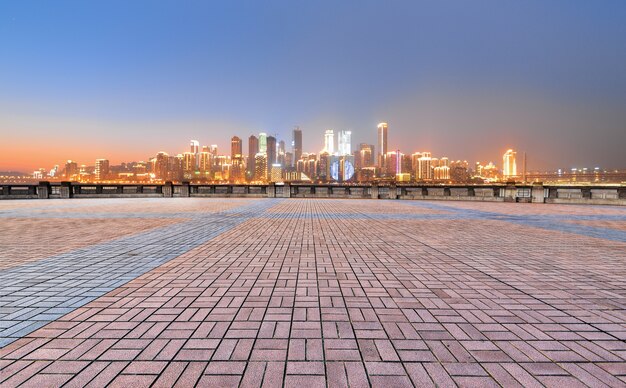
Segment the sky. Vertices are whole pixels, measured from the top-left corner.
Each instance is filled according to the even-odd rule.
[[[323,147],[323,130],[352,130],[354,147],[362,142],[375,144],[377,122],[389,122],[389,148],[407,153],[431,151],[433,156],[501,164],[504,151],[510,147],[527,154],[529,170],[581,167],[626,168],[626,2],[621,0],[431,1],[406,0],[308,1],[150,1],[130,0],[62,1],[0,0],[0,170],[30,171],[71,160],[93,165],[95,158],[108,158],[113,162],[147,160],[161,150],[174,155],[187,150],[190,138],[216,145],[229,154],[230,137],[268,132],[290,143],[293,125],[303,129],[304,151],[317,152]]]

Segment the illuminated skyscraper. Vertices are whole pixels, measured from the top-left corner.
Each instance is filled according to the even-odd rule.
[[[327,153],[331,155],[335,153],[334,146],[334,131],[332,130],[327,130],[325,131],[324,140],[324,148],[323,152]]]
[[[258,142],[258,146],[259,150],[258,152],[263,153],[267,153],[267,134],[262,132],[262,133],[259,134]]]
[[[242,139],[236,136],[231,137],[231,158],[241,157],[242,155]]]
[[[196,155],[191,152],[186,152],[184,153],[183,154],[183,175],[185,179],[192,179],[194,176],[196,169]]]
[[[213,161],[213,157],[211,153],[204,151],[198,154],[198,167],[201,177],[206,179],[210,178],[212,170]]]
[[[164,152],[159,152],[156,156],[154,164],[154,174],[156,179],[166,180],[169,178],[168,174],[170,169],[169,168],[170,163],[168,154]]]
[[[517,176],[516,163],[516,153],[513,149],[508,149],[503,156],[503,179],[511,178]]]
[[[423,152],[421,156],[418,160],[418,174],[417,178],[421,180],[428,180],[432,179],[432,169],[431,160],[432,160],[430,152]]]
[[[374,165],[372,154],[373,154],[372,146],[365,143],[360,143],[358,157],[355,161],[357,165],[356,168],[362,168],[373,167]]]
[[[190,143],[190,152],[194,154],[198,154],[199,152],[199,148],[200,146],[198,141],[196,140],[191,140]]]
[[[292,165],[290,164],[286,164],[286,159],[285,161],[286,156],[285,147],[285,143],[282,139],[278,144],[277,157],[277,163],[282,165],[284,167],[288,167]]]
[[[388,124],[384,122],[378,124],[377,128],[378,130],[378,150],[377,148],[378,155],[377,162],[379,168],[384,169],[385,160],[385,156],[388,151]]]
[[[79,173],[78,166],[76,162],[71,160],[68,160],[65,165],[65,178],[68,179],[72,179]]]
[[[272,182],[279,182],[283,181],[282,174],[283,169],[281,165],[279,164],[272,164],[271,167],[269,181]]]
[[[302,132],[298,126],[297,126],[293,128],[292,141],[292,147],[294,159],[294,164],[299,160],[302,158]]]
[[[267,179],[268,173],[267,154],[263,152],[260,152],[255,155],[255,172],[254,179],[258,181],[266,181]]]
[[[349,155],[351,155],[351,131],[343,131],[343,130],[339,132],[338,137],[338,152],[340,156]]]
[[[95,179],[99,181],[107,179],[110,171],[109,168],[109,160],[105,159],[97,159],[95,163],[95,169],[94,173],[95,175]]]

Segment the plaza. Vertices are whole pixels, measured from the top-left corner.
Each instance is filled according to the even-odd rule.
[[[626,207],[608,206],[410,200],[239,198],[129,198],[117,199],[26,200],[0,201],[0,386],[28,386],[212,386],[270,387],[551,386],[626,386]]]

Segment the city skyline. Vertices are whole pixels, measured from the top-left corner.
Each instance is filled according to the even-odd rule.
[[[69,2],[32,4],[11,1],[0,4],[0,85],[0,170],[30,170],[59,163],[60,156],[70,154],[76,160],[89,160],[106,155],[111,161],[133,160],[185,139],[199,139],[227,149],[229,139],[223,133],[246,135],[263,131],[289,141],[294,124],[306,130],[314,150],[321,148],[325,129],[352,131],[353,144],[378,144],[370,125],[386,119],[395,130],[387,149],[428,149],[470,160],[501,157],[493,150],[511,147],[529,152],[532,168],[582,167],[625,168],[626,79],[623,74],[626,63],[625,3],[610,1],[599,7],[581,1],[516,3],[484,1],[478,4],[454,4],[360,2],[301,4],[274,1],[269,4],[177,4],[165,1],[86,5]],[[371,28],[378,23],[394,28]]]

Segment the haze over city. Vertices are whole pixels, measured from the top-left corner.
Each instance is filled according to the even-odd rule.
[[[426,150],[460,159],[499,162],[505,149],[512,148],[529,153],[529,170],[578,167],[624,168],[626,164],[626,76],[626,3],[605,1],[599,5],[582,1],[522,3],[497,1],[434,3],[402,2],[200,2],[181,5],[177,2],[118,1],[98,3],[21,1],[0,3],[0,171],[46,169],[69,158],[86,163],[105,156],[114,163],[143,160],[161,150],[174,153],[185,149],[190,138],[228,150],[232,134],[244,138],[263,131],[289,141],[294,124],[305,133],[305,152],[320,152],[324,130],[352,130],[354,144],[376,142],[376,123],[387,120],[390,126],[389,149],[409,153]]]

